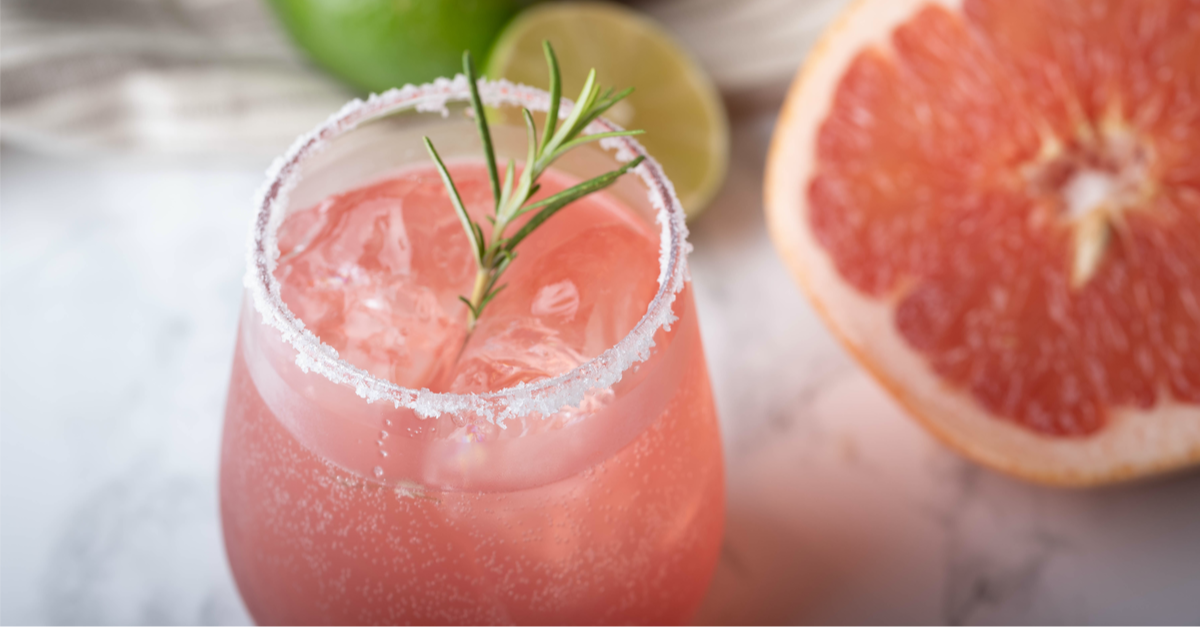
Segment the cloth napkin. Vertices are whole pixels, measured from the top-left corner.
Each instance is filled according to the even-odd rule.
[[[43,152],[68,153],[113,152],[192,156],[269,156],[279,153],[300,133],[320,122],[356,94],[310,64],[294,49],[261,0],[4,0],[0,5],[0,141]],[[817,34],[847,0],[659,0],[630,3],[664,25],[706,68],[734,110],[775,106]]]

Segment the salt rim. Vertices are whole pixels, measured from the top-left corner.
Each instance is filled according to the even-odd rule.
[[[504,428],[505,419],[522,417],[534,412],[546,417],[568,406],[578,406],[590,390],[607,388],[617,383],[628,368],[649,358],[658,329],[668,330],[676,319],[672,305],[687,280],[686,256],[690,251],[683,211],[673,187],[658,163],[630,136],[600,139],[601,148],[615,151],[615,159],[625,163],[640,155],[646,159],[632,171],[644,181],[660,227],[660,258],[659,289],[643,317],[629,334],[602,354],[564,374],[549,379],[482,394],[433,393],[427,389],[413,390],[374,376],[340,359],[336,350],[320,341],[290,310],[281,298],[281,287],[274,275],[279,252],[276,236],[290,192],[298,182],[300,161],[325,149],[328,141],[365,123],[404,108],[448,115],[447,102],[469,100],[467,77],[459,74],[452,80],[442,78],[420,86],[409,85],[361,100],[354,99],[316,128],[298,138],[267,170],[267,180],[256,196],[257,211],[251,230],[244,283],[264,321],[281,332],[283,338],[297,350],[296,364],[305,372],[315,371],[336,383],[350,386],[369,403],[391,399],[397,408],[408,407],[423,418],[434,418],[446,413],[473,412]],[[549,93],[523,85],[479,79],[480,98],[489,106],[512,105],[543,112],[548,111]],[[606,119],[597,119],[584,130],[589,134],[621,130]],[[559,118],[567,118],[574,104],[563,98]]]

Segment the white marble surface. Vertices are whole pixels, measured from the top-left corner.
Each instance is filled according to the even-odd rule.
[[[788,277],[764,234],[759,186],[771,119],[752,119],[736,124],[734,171],[718,203],[694,227],[693,272],[708,356],[721,413],[728,464],[728,525],[723,557],[699,621],[724,623],[1199,623],[1200,619],[1200,475],[1192,474],[1140,485],[1086,492],[1046,489],[1006,478],[961,460],[925,435],[837,345]],[[242,623],[247,621],[224,559],[217,514],[216,475],[220,423],[232,350],[246,223],[266,159],[220,164],[51,159],[7,150],[0,157],[0,614],[2,623]]]

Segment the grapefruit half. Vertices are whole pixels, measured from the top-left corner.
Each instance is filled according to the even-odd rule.
[[[1200,464],[1200,3],[1179,0],[860,0],[828,31],[793,84],[774,134],[765,183],[768,224],[776,246],[829,325],[856,357],[935,435],[964,454],[988,466],[1042,483],[1083,486],[1136,478]]]

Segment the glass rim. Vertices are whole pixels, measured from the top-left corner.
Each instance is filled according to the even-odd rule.
[[[629,368],[649,358],[656,333],[676,321],[673,305],[687,278],[686,258],[689,251],[684,211],[668,178],[656,160],[631,136],[600,139],[600,147],[613,152],[617,162],[627,162],[640,155],[646,160],[630,171],[643,180],[660,229],[659,287],[646,312],[627,335],[599,355],[558,376],[485,393],[451,393],[407,388],[373,375],[339,358],[337,351],[317,338],[282,300],[280,285],[274,274],[279,255],[277,231],[285,216],[289,194],[299,182],[302,161],[320,152],[332,140],[369,122],[406,109],[448,116],[447,103],[470,100],[470,92],[466,77],[460,73],[453,80],[444,78],[419,86],[409,85],[361,100],[355,98],[323,123],[296,139],[289,149],[272,164],[257,197],[248,246],[245,284],[263,321],[278,330],[297,351],[296,364],[303,372],[315,371],[336,384],[349,386],[369,403],[392,400],[396,408],[408,407],[424,418],[473,412],[504,428],[504,420],[538,413],[545,417],[571,406],[578,406],[590,390],[608,388],[618,382]],[[478,79],[481,98],[487,106],[523,106],[533,111],[547,112],[550,98],[546,91],[501,80]],[[599,117],[584,130],[587,135],[622,129],[611,122]],[[568,117],[574,103],[564,98],[560,107],[560,118]]]

